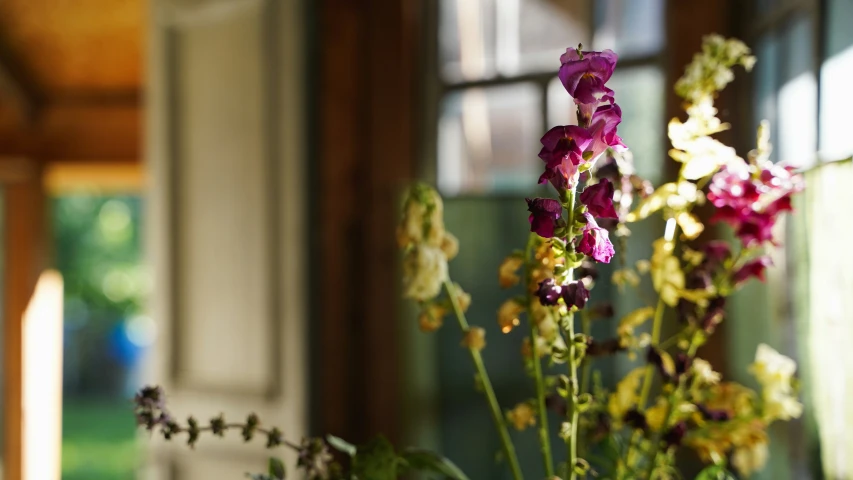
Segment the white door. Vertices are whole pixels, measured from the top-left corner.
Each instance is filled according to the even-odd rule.
[[[262,424],[280,426],[287,439],[298,442],[306,430],[305,265],[304,195],[302,14],[299,0],[151,0],[147,100],[147,163],[149,176],[149,258],[153,267],[151,314],[161,329],[149,379],[165,387],[171,412],[184,422],[190,413],[203,423],[222,412],[228,422],[242,421],[250,411],[259,414]],[[184,480],[242,479],[246,471],[262,472],[268,456],[262,437],[245,446],[237,430],[222,439],[204,436],[195,450],[187,449],[184,438],[170,445],[155,439],[149,478]]]

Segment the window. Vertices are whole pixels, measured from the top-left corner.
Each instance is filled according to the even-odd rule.
[[[846,246],[853,231],[848,223],[837,219],[852,201],[849,185],[853,182],[853,165],[841,160],[853,154],[853,143],[848,118],[853,99],[849,78],[853,70],[853,37],[848,24],[853,15],[853,4],[848,0],[752,0],[753,11],[745,17],[743,35],[753,47],[758,61],[752,78],[751,123],[741,136],[754,144],[754,129],[762,118],[770,120],[775,148],[772,158],[804,169],[808,188],[795,207],[801,212],[779,230],[785,247],[774,253],[775,270],[766,287],[751,284],[733,306],[739,317],[752,318],[749,327],[739,326],[730,339],[735,366],[748,364],[758,338],[765,338],[799,361],[807,419],[777,430],[776,435],[788,441],[774,443],[770,456],[772,461],[763,478],[848,478],[853,470],[853,463],[848,456],[852,444],[843,431],[853,417],[845,387],[853,382],[853,359],[844,339],[853,337],[853,326],[850,322],[853,257]]]

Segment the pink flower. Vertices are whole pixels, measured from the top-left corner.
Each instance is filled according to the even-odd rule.
[[[562,64],[558,75],[565,88],[578,104],[596,104],[604,98],[609,97],[611,102],[613,92],[604,85],[612,75],[618,59],[617,55],[611,50],[605,50],[601,52],[592,51],[579,53],[577,49],[569,48],[560,58]]]
[[[529,217],[529,221],[531,225],[531,231],[536,233],[541,236],[547,238],[553,238],[557,224],[557,221],[561,218],[562,208],[558,201],[552,199],[538,198],[530,199],[526,199],[528,205],[528,209],[531,213]]]
[[[581,202],[587,206],[588,210],[594,217],[603,218],[618,218],[617,214],[613,206],[613,199],[614,189],[613,184],[605,178],[600,180],[597,184],[586,187],[579,197]]]
[[[761,244],[765,242],[773,242],[772,230],[780,213],[792,210],[791,195],[802,189],[802,178],[793,172],[791,167],[767,164],[752,172],[746,163],[725,166],[713,176],[707,197],[717,209],[710,221],[722,221],[728,223],[735,229],[735,233],[745,245]]]
[[[733,280],[735,285],[739,285],[751,278],[754,277],[758,278],[762,283],[765,279],[765,273],[766,267],[772,265],[772,260],[766,256],[762,256],[750,261],[745,264],[733,274]]]
[[[614,248],[609,239],[608,231],[599,227],[590,213],[584,213],[587,222],[582,232],[582,237],[577,247],[577,251],[586,255],[590,256],[597,261],[603,263],[609,263],[615,252]]]
[[[559,126],[551,129],[541,138],[542,148],[538,156],[546,163],[545,171],[540,177],[539,182],[540,184],[550,181],[559,192],[573,186],[578,165],[584,162],[583,153],[592,141],[590,134],[586,129],[576,126]]]

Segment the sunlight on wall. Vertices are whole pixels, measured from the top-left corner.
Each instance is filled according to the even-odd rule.
[[[821,89],[820,148],[821,156],[827,160],[837,160],[849,155],[853,149],[853,137],[850,130],[850,107],[853,103],[853,91],[850,87],[850,79],[853,74],[853,45],[828,59],[823,64],[821,72]]]
[[[811,280],[809,306],[809,359],[814,396],[812,400],[818,424],[825,478],[849,478],[853,473],[853,459],[850,455],[853,443],[848,434],[849,425],[853,425],[853,409],[849,405],[848,385],[853,385],[853,352],[848,344],[853,335],[853,323],[850,318],[853,307],[853,256],[844,253],[853,234],[853,224],[838,218],[838,209],[842,206],[853,205],[853,164],[847,162],[824,165],[808,174],[807,198],[809,274]]]
[[[24,480],[47,480],[60,479],[62,401],[63,301],[63,278],[57,271],[45,271],[40,276],[33,295],[23,317],[23,383],[24,460]]]

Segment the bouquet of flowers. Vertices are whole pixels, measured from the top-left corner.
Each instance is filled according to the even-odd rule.
[[[460,250],[457,239],[444,228],[442,199],[434,188],[418,183],[407,191],[397,237],[403,254],[404,296],[418,303],[420,329],[429,333],[442,327],[446,317],[454,317],[460,330],[461,346],[468,350],[476,375],[475,386],[483,392],[502,446],[502,457],[515,480],[524,478],[508,429],[536,428],[546,478],[681,479],[675,456],[680,449],[692,449],[707,466],[699,476],[704,479],[731,478],[730,468],[746,477],[763,466],[768,456],[767,428],[772,422],[800,417],[794,361],[761,344],[750,370],[760,386],[760,392],[724,379],[697,353],[725,317],[725,299],[752,278],[762,279],[771,262],[764,249],[775,245],[773,227],[782,212],[792,211],[791,196],[803,188],[802,179],[792,168],[771,163],[767,125],[759,127],[756,147],[743,158],[713,136],[729,127],[718,118],[714,98],[732,79],[735,66],[750,70],[755,60],[742,42],[710,35],[674,88],[686,107],[687,120],[674,119],[669,123],[670,156],[681,164],[677,180],[655,187],[634,172],[630,152],[616,133],[622,114],[608,83],[618,60],[615,52],[568,49],[561,59],[559,78],[576,104],[578,124],[551,128],[541,139],[544,170],[538,182],[552,185],[556,197],[527,199],[531,232],[525,249],[509,254],[498,269],[500,287],[521,286],[521,294],[506,300],[497,312],[499,330],[505,334],[525,323],[528,334],[519,349],[532,383],[532,398],[505,411],[499,404],[480,353],[486,346],[486,329],[468,324],[465,313],[473,299],[449,277],[448,264]],[[184,434],[191,447],[205,431],[221,436],[229,429],[239,429],[246,441],[263,434],[268,447],[284,446],[298,451],[297,467],[312,479],[392,480],[408,471],[424,471],[459,480],[468,478],[451,461],[435,453],[417,449],[397,450],[381,437],[358,447],[332,436],[288,443],[277,428],[265,429],[253,414],[242,423],[228,423],[219,416],[203,426],[191,417],[182,426],[166,410],[162,389],[148,386],[135,399],[139,424],[150,430],[159,429],[167,439]],[[618,268],[610,279],[622,289],[649,282],[658,298],[615,321],[609,338],[592,338],[590,323],[614,316],[613,307],[587,304],[598,277],[596,266],[624,254],[630,225],[656,215],[663,216],[663,235],[654,242],[651,258]],[[608,391],[596,371],[596,358],[622,354],[645,360]],[[732,241],[700,241],[705,225],[694,209],[708,201],[714,208],[708,223],[726,223],[733,229]],[[565,460],[557,463],[549,431],[549,415],[560,416],[559,436],[565,441]],[[284,478],[284,464],[271,458],[269,472],[255,479]],[[674,335],[663,338],[665,316],[677,317]],[[350,458],[346,469],[329,453],[331,448]]]

